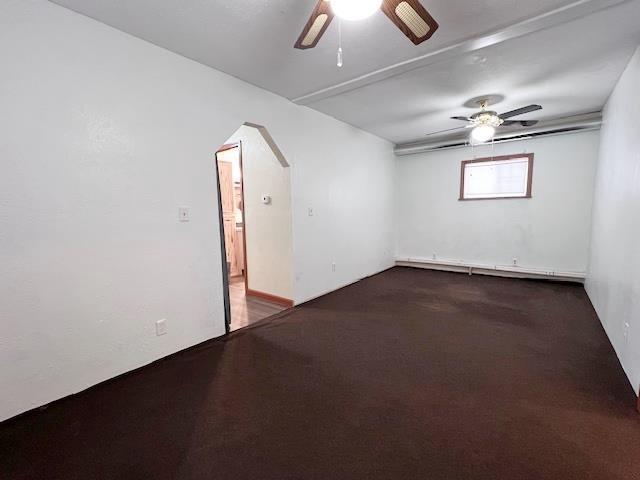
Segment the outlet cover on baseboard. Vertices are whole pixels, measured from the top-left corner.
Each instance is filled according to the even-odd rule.
[[[167,332],[167,324],[166,319],[163,319],[156,321],[156,335],[159,336],[165,335]]]

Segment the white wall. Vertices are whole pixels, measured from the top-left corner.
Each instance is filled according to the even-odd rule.
[[[302,301],[392,265],[393,231],[393,155],[390,143],[43,0],[13,0],[0,2],[0,158],[2,162],[0,188],[0,420],[77,391],[224,332],[221,265],[214,172],[214,151],[245,121],[266,125],[292,166],[295,301]],[[160,318],[168,319],[168,335],[156,338],[153,324]],[[179,206],[191,207],[191,222],[178,223]],[[307,208],[314,207],[315,216],[307,216]]]
[[[293,300],[293,253],[290,168],[283,167],[257,128],[242,126],[226,143],[242,142],[242,155],[244,195],[244,205],[248,285],[249,289]],[[272,199],[271,204],[262,204],[262,194],[270,195]]]
[[[593,225],[589,272],[586,284],[587,292],[634,388],[638,392],[640,381],[640,274],[640,170],[640,97],[638,90],[640,83],[640,48],[634,55],[611,96],[605,108],[594,198]]]
[[[471,148],[443,150],[398,158],[396,183],[397,199],[397,239],[396,252],[398,256],[431,259],[434,253],[438,259],[494,266],[510,266],[515,257],[520,267],[574,273],[586,272],[591,224],[592,193],[599,138],[597,130],[567,135],[544,137],[501,144]],[[459,201],[461,161],[473,158],[490,157],[493,151],[494,156],[534,152],[532,199]]]

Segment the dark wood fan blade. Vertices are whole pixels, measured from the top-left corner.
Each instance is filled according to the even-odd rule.
[[[333,19],[334,15],[330,6],[330,2],[323,0],[319,0],[314,9],[309,19],[294,46],[296,49],[309,49],[315,47]]]
[[[457,116],[453,116],[455,117],[451,117],[451,119],[464,121],[468,122],[469,120],[469,118],[467,117]]]
[[[519,115],[535,111],[542,109],[543,108],[539,105],[531,105],[524,107],[504,113],[499,115],[500,118],[505,119],[513,117]]]
[[[431,37],[439,27],[438,23],[435,20],[427,11],[418,0],[384,0],[380,8],[398,28],[417,46]]]
[[[524,127],[535,126],[539,122],[536,120],[506,120],[500,125],[503,126],[510,126],[518,124]]]

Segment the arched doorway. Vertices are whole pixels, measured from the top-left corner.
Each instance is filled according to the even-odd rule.
[[[219,209],[223,259],[223,272],[227,295],[227,331],[232,331],[255,323],[293,306],[293,264],[290,166],[266,128],[257,124],[245,123],[216,151],[216,166],[218,174]]]

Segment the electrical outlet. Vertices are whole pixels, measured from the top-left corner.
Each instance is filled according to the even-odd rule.
[[[513,258],[513,266],[517,266],[518,265],[518,261],[517,258]]]
[[[167,323],[166,319],[163,319],[156,321],[156,335],[159,336],[165,335],[167,332]]]
[[[436,253],[433,253],[432,255],[432,259],[435,260],[437,259],[437,257]]]

